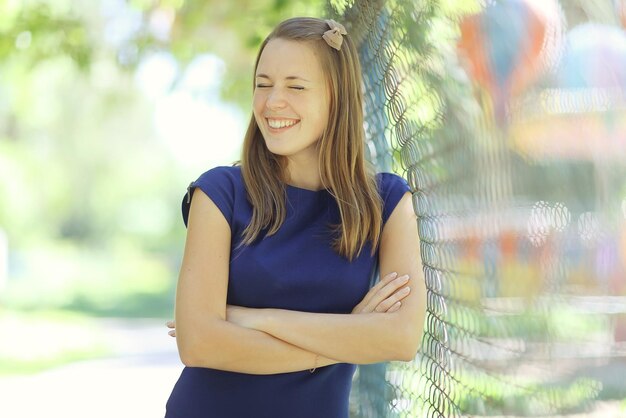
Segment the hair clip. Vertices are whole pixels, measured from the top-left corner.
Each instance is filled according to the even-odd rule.
[[[339,51],[343,42],[343,35],[347,35],[347,32],[344,26],[337,22],[333,20],[326,20],[326,22],[331,29],[325,32],[322,36],[328,45]]]

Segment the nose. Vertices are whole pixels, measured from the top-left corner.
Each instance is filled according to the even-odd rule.
[[[266,103],[267,109],[280,109],[286,107],[286,102],[284,96],[279,89],[272,89],[272,90],[267,97]]]

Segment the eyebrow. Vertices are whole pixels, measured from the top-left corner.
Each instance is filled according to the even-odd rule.
[[[288,76],[284,78],[287,80],[301,80],[306,82],[310,82],[310,81],[299,76],[291,75],[293,76]],[[256,74],[256,78],[262,78],[271,79],[268,75],[260,73],[262,74]]]

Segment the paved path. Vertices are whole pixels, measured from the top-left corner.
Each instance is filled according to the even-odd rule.
[[[146,320],[106,320],[102,322],[102,331],[112,342],[115,354],[113,358],[76,363],[33,375],[0,378],[0,418],[29,418],[52,417],[75,418],[124,418],[163,417],[165,402],[182,368],[176,350],[175,340],[167,335],[167,330],[162,321]]]

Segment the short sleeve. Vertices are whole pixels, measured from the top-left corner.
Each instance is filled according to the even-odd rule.
[[[232,167],[216,167],[204,173],[195,181],[190,184],[184,197],[182,203],[182,214],[185,225],[187,227],[190,207],[194,192],[196,188],[200,188],[214,203],[219,209],[231,227],[233,218],[235,191],[235,178],[233,174]]]
[[[381,197],[383,201],[383,224],[385,224],[391,215],[397,205],[406,192],[410,192],[410,188],[406,180],[396,174],[390,173],[379,173],[380,189]]]

